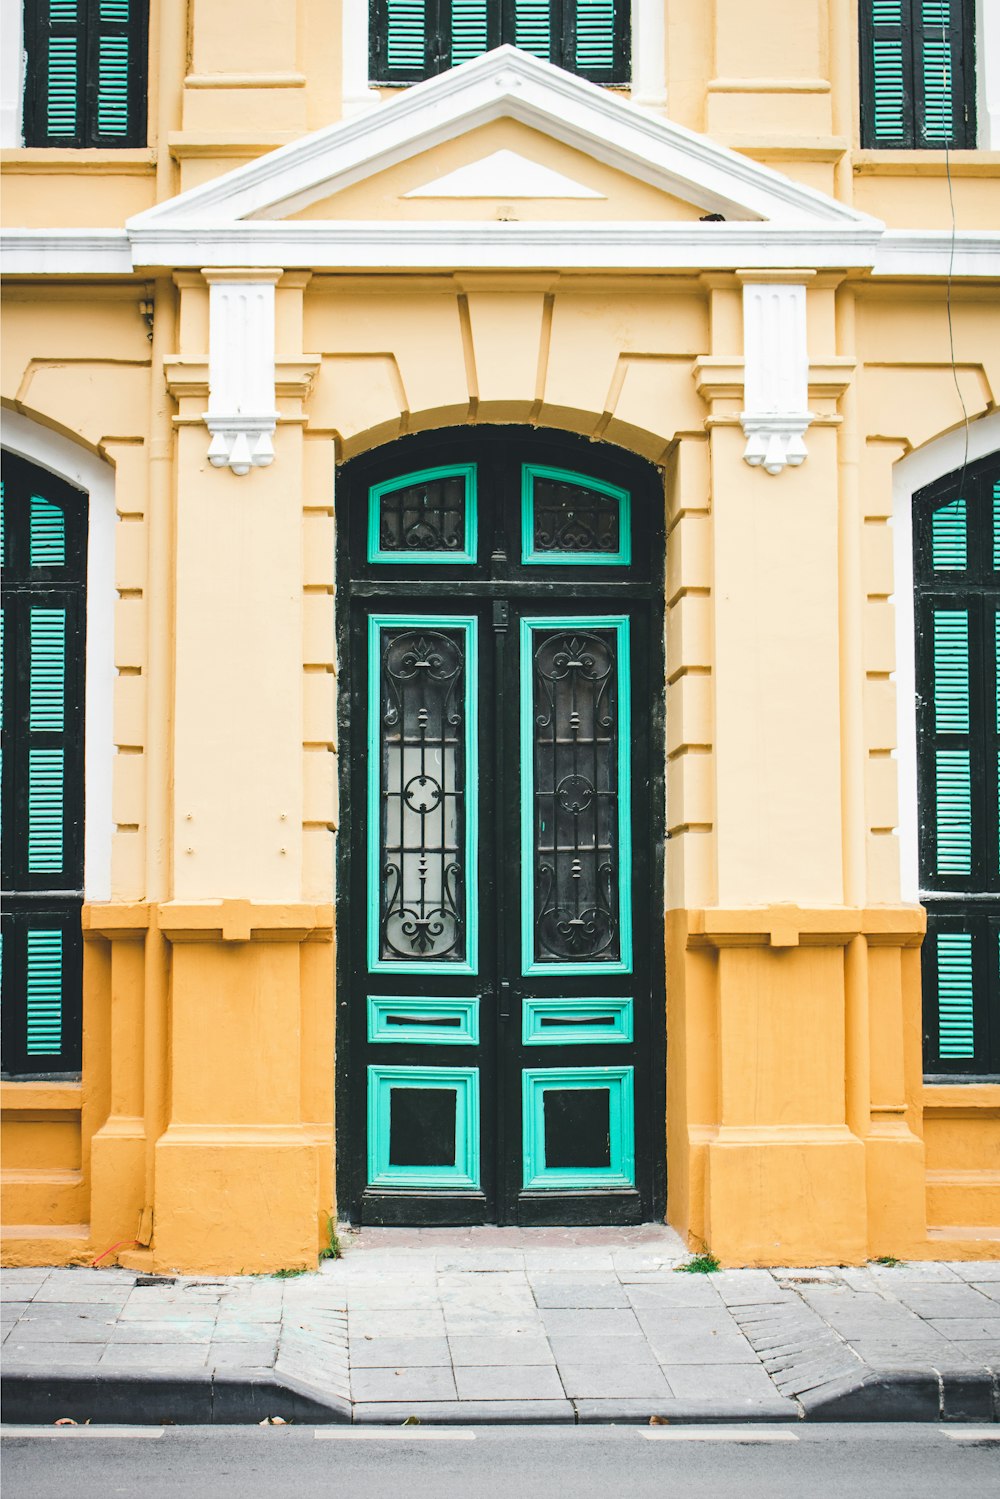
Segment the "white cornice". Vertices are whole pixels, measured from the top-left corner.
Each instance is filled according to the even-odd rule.
[[[870,269],[875,277],[1000,278],[1000,234],[968,230],[953,237],[945,231],[883,231],[878,228],[791,229],[765,224],[604,223],[559,221],[550,223],[438,222],[412,224],[300,221],[289,224],[249,223],[209,228],[162,227],[132,230],[12,229],[0,235],[0,254],[6,276],[121,276],[155,267],[268,266],[330,270],[583,269],[644,272],[712,269],[808,267]]]
[[[500,118],[517,120],[614,168],[729,219],[803,225],[873,225],[879,222],[680,125],[660,118],[602,88],[511,47],[502,47],[410,88],[376,109],[331,125],[135,216],[129,226],[144,228],[282,218],[408,158]]]
[[[57,229],[6,229],[0,235],[0,265],[4,275],[128,275],[133,269],[132,252],[127,232],[123,229]]]

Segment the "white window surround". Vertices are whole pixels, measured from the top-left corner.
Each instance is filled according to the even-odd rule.
[[[0,0],[0,148],[18,148],[23,144],[22,111],[24,77],[23,5],[20,0]]]
[[[966,460],[966,430],[963,426],[934,440],[900,460],[893,469],[893,517],[894,594],[891,601],[895,607],[897,748],[901,898],[913,902],[920,900],[918,826],[915,643],[913,600],[912,507],[914,494],[939,479],[960,469]],[[1000,412],[995,411],[968,425],[968,464],[972,464],[1000,450]]]
[[[665,64],[665,0],[631,0],[631,27],[632,82],[630,94],[634,103],[655,110],[664,110],[667,102]],[[346,118],[379,101],[379,91],[369,85],[370,27],[370,8],[368,0],[344,0],[342,7],[342,87],[343,113]]]
[[[113,467],[70,440],[16,412],[3,411],[2,448],[41,467],[88,494],[87,605],[85,747],[84,893],[87,901],[104,902],[111,899],[111,860],[113,827],[112,794],[114,747],[113,731],[114,659],[114,614],[115,480]]]

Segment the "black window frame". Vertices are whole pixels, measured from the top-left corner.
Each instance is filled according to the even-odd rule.
[[[992,562],[992,486],[1000,480],[1000,454],[994,453],[923,488],[913,496],[913,591],[915,666],[919,889],[928,924],[921,955],[925,1076],[954,1082],[1000,1078],[1000,832],[995,781],[986,762],[1000,743],[990,711],[996,700],[995,662],[986,618],[999,583]],[[940,874],[935,871],[935,708],[933,686],[933,618],[935,608],[952,606],[968,609],[970,626],[970,740],[982,740],[983,753],[972,758],[972,855],[969,875]],[[955,931],[972,935],[974,1052],[971,1058],[943,1058],[938,1053],[937,936]],[[959,576],[932,568],[932,517],[935,511],[961,496],[967,500],[969,568]]]
[[[388,33],[388,0],[369,0],[369,62],[370,82],[377,87],[401,87],[411,85],[449,70],[451,37],[450,0],[426,0],[425,37],[425,59],[423,68],[402,67],[390,68],[385,55]],[[615,0],[614,37],[614,62],[610,70],[582,70],[573,65],[576,41],[575,0],[551,0],[551,34],[554,44],[551,62],[569,72],[604,86],[620,88],[631,86],[631,0]],[[492,0],[487,26],[488,51],[513,40],[515,33],[515,0]]]
[[[859,6],[860,122],[860,143],[863,150],[954,150],[975,149],[977,145],[977,90],[975,0],[954,0],[961,8],[961,17],[947,29],[953,44],[953,138],[946,142],[924,139],[919,125],[924,115],[924,93],[918,55],[921,37],[918,17],[921,0],[900,0],[903,18],[901,27],[902,39],[903,89],[906,108],[903,130],[899,137],[879,140],[875,136],[875,74],[873,52],[875,30],[872,14],[873,0],[862,0]]]
[[[77,0],[81,18],[75,24],[83,54],[81,99],[77,117],[78,129],[72,136],[50,136],[47,126],[47,58],[46,43],[49,33],[49,0],[24,0],[23,11],[25,62],[23,124],[24,147],[55,149],[125,149],[146,147],[148,135],[149,0],[133,0],[129,21],[117,24],[99,19],[100,0]],[[128,96],[128,128],[124,136],[101,135],[98,129],[98,72],[100,35],[117,33],[131,37]]]

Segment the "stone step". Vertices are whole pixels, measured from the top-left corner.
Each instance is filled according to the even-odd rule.
[[[9,1268],[17,1266],[65,1266],[89,1262],[92,1255],[90,1240],[90,1227],[88,1223],[70,1223],[61,1225],[39,1224],[22,1224],[0,1228],[0,1263]]]
[[[933,1227],[960,1224],[993,1225],[994,1236],[1000,1237],[1000,1171],[982,1170],[928,1170],[926,1174],[927,1223]]]
[[[56,1226],[78,1223],[86,1216],[88,1207],[87,1194],[82,1171],[53,1167],[7,1168],[0,1171],[0,1195],[3,1225],[44,1224]]]

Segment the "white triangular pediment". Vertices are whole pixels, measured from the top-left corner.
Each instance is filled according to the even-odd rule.
[[[288,225],[289,217],[389,168],[500,119],[511,119],[710,214],[723,216],[727,227],[771,226],[794,233],[825,231],[878,232],[879,222],[679,125],[653,115],[617,95],[506,45],[416,86],[358,116],[331,125],[137,215],[126,225],[139,263],[199,263],[179,256],[183,239],[222,246],[228,226],[233,247],[258,237],[262,248],[276,227],[318,239],[319,225]],[[500,178],[513,166],[500,152],[450,174],[467,182],[491,173]],[[707,237],[720,225],[683,226]],[[596,194],[567,180],[583,198]],[[541,172],[551,172],[543,163],[527,163]],[[570,196],[565,188],[548,196]],[[517,196],[506,187],[500,196]]]
[[[501,149],[404,193],[405,198],[468,199],[472,198],[537,199],[601,199],[604,195],[566,175],[510,149]]]

